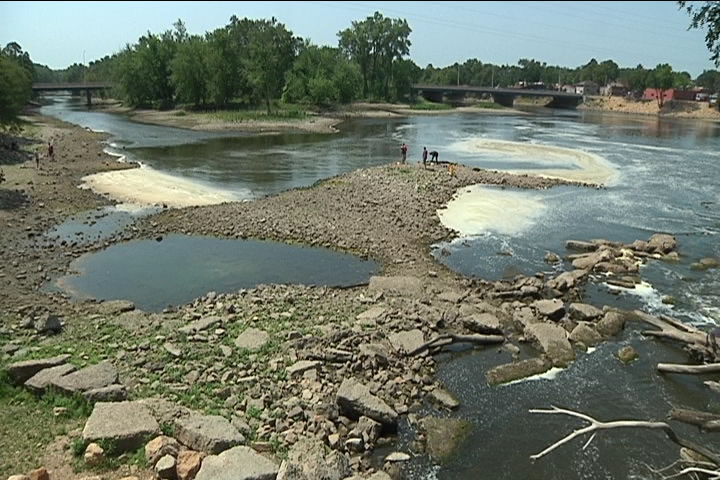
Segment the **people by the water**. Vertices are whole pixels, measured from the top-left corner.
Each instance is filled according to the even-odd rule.
[[[408,147],[407,146],[405,143],[402,143],[401,148],[401,163],[405,163],[406,161]]]
[[[428,156],[428,152],[426,147],[423,147],[422,158],[423,166],[426,166]]]
[[[436,151],[434,150],[429,152],[430,156],[430,163],[438,163],[439,153]]]
[[[54,147],[51,141],[49,141],[48,144],[48,157],[49,159],[54,161],[55,157],[54,156]]]

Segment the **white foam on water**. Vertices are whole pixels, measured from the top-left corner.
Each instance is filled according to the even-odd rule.
[[[515,235],[531,227],[542,214],[546,207],[539,199],[533,198],[529,192],[493,189],[479,185],[474,185],[469,187],[465,187],[449,202],[445,208],[437,211],[440,221],[445,227],[455,231],[461,236],[474,236],[492,232],[507,235]]]
[[[556,178],[565,180],[607,185],[615,182],[619,175],[617,168],[602,156],[590,152],[562,147],[524,142],[474,138],[454,143],[449,147],[454,150],[470,154],[501,154],[503,159],[510,165],[514,162],[531,162],[536,164],[541,168],[533,169],[516,169],[509,166],[506,171],[521,174],[530,174],[550,178]],[[559,164],[568,168],[555,168]]]
[[[566,369],[556,367],[552,367],[546,372],[530,376],[503,384],[500,386],[507,386],[530,381],[547,380],[555,380],[559,374]]]
[[[139,168],[93,174],[83,178],[83,184],[79,187],[89,189],[96,193],[107,196],[116,201],[127,205],[120,207],[132,212],[150,205],[165,205],[179,208],[193,206],[211,205],[242,200],[247,197],[248,192],[239,192],[220,189],[198,183],[191,180],[155,170],[142,164]]]

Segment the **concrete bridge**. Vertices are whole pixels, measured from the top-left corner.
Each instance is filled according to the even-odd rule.
[[[88,108],[91,104],[92,91],[98,91],[112,88],[113,84],[106,82],[84,82],[82,83],[39,83],[33,84],[32,89],[33,93],[49,92],[56,91],[68,91],[72,93],[80,93],[84,91],[86,94]]]
[[[441,103],[443,102],[444,97],[460,100],[468,94],[487,94],[492,96],[494,102],[503,106],[512,107],[514,103],[514,99],[520,96],[527,97],[552,97],[551,102],[547,106],[551,108],[575,108],[582,102],[583,96],[578,94],[552,90],[543,90],[512,88],[506,88],[471,86],[450,86],[413,84],[412,89],[419,94],[430,101]]]

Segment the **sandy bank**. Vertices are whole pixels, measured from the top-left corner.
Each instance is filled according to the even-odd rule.
[[[720,111],[716,108],[711,108],[708,102],[674,101],[666,102],[662,109],[658,105],[657,101],[653,100],[647,101],[642,100],[638,101],[619,97],[610,97],[595,96],[586,98],[586,102],[577,107],[579,110],[602,111],[640,115],[660,116],[664,117],[713,120],[720,121]]]

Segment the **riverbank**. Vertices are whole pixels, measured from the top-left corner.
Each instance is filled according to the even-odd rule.
[[[596,185],[446,165],[395,164],[353,171],[320,182],[310,188],[296,189],[256,201],[171,209],[146,218],[120,234],[93,244],[52,243],[42,233],[77,211],[111,205],[114,201],[78,187],[86,174],[113,168],[133,168],[102,154],[102,135],[58,123],[38,126],[39,149],[50,135],[56,138],[57,161],[48,166],[48,180],[40,169],[36,177],[22,177],[33,167],[29,156],[24,164],[8,168],[8,182],[0,185],[0,191],[33,189],[18,195],[27,199],[20,206],[5,202],[0,209],[8,226],[1,237],[3,291],[7,293],[7,311],[2,315],[3,366],[29,358],[46,358],[65,352],[77,368],[110,361],[132,400],[160,397],[182,407],[229,420],[243,441],[278,465],[304,437],[316,438],[349,464],[339,479],[355,472],[364,478],[381,469],[396,473],[403,469],[372,454],[379,446],[392,446],[401,416],[419,440],[395,457],[432,455],[433,461],[442,462],[441,453],[462,440],[463,424],[448,438],[432,428],[459,405],[435,378],[436,361],[427,342],[461,337],[481,344],[493,343],[508,363],[518,359],[522,343],[529,341],[537,355],[530,364],[522,364],[520,376],[569,365],[576,352],[621,330],[626,317],[603,305],[580,307],[582,282],[598,262],[615,272],[623,272],[624,285],[632,287],[638,263],[651,254],[665,254],[673,251],[668,239],[632,246],[577,244],[595,253],[575,258],[566,275],[515,278],[500,282],[467,279],[452,272],[435,260],[432,244],[455,236],[437,218],[460,188],[478,183],[500,185],[507,189],[550,188],[570,184],[593,189]],[[211,235],[225,238],[266,238],[349,251],[378,260],[383,268],[368,284],[346,289],[286,285],[261,286],[240,292],[210,293],[186,305],[155,314],[139,311],[129,302],[70,302],[62,295],[48,295],[38,289],[43,282],[56,273],[64,273],[73,257],[129,239],[153,238],[161,242],[165,234]],[[54,472],[54,478],[72,479],[88,476],[86,471],[73,472],[71,466],[83,460],[58,444],[82,444],[82,431],[42,428],[28,412],[6,409],[3,414],[24,420],[22,424],[0,417],[3,442],[17,442],[21,436],[26,455],[3,460],[0,475],[25,472],[42,464]],[[102,476],[113,479],[130,474],[149,479],[148,467],[116,469]],[[51,315],[61,319],[49,335],[39,325]],[[164,417],[163,431],[174,434],[176,425]],[[16,444],[0,443],[0,451],[19,450]],[[493,380],[508,379],[508,372],[493,372]],[[574,268],[574,260],[582,260],[584,268]],[[363,392],[356,399],[347,390]]]
[[[110,112],[126,114],[133,121],[143,123],[202,131],[234,131],[258,134],[275,134],[288,131],[300,131],[314,133],[336,133],[338,125],[344,121],[356,118],[384,118],[405,117],[413,115],[441,115],[455,113],[470,113],[492,115],[512,114],[517,115],[526,115],[527,113],[517,109],[501,107],[489,102],[483,102],[472,105],[443,109],[427,109],[415,108],[405,104],[377,103],[361,102],[331,110],[316,111],[310,110],[297,115],[298,118],[281,118],[285,116],[294,116],[282,111],[270,116],[261,111],[256,112],[240,111],[197,112],[180,109],[164,111],[126,108],[119,102],[102,104],[97,108]]]
[[[581,110],[611,112],[636,115],[653,116],[659,116],[673,118],[696,119],[720,121],[720,109],[710,106],[708,102],[676,101],[667,101],[661,109],[656,100],[645,101],[641,100],[634,100],[621,97],[592,96],[587,98],[585,102],[577,108]]]

